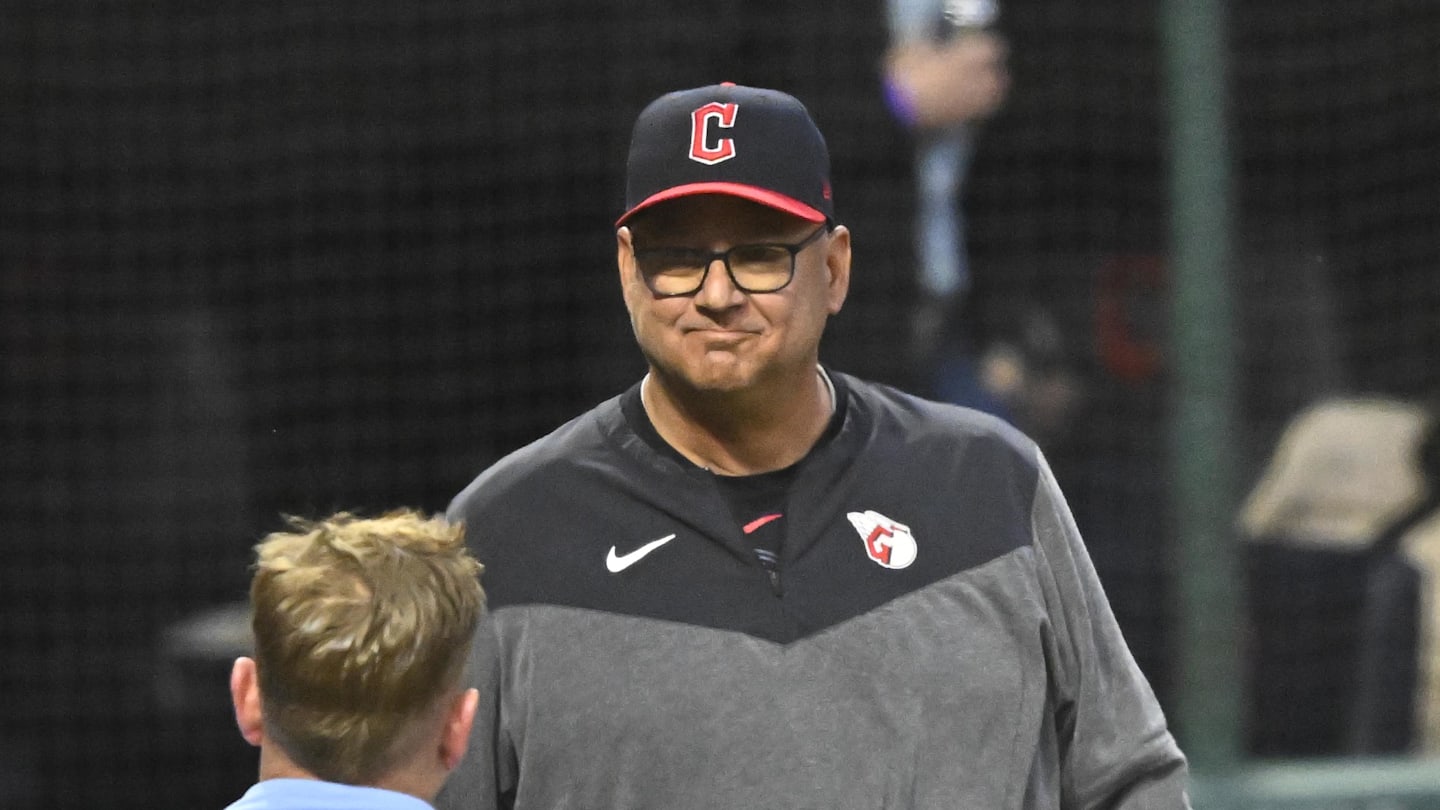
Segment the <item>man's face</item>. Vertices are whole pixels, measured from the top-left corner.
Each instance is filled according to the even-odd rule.
[[[736,287],[719,258],[712,263],[700,289],[692,295],[667,298],[657,297],[640,276],[633,249],[678,248],[720,252],[741,244],[801,242],[822,226],[753,202],[722,195],[698,195],[660,203],[617,232],[617,250],[622,288],[636,338],[649,363],[668,381],[701,391],[734,392],[813,370],[825,321],[840,310],[848,289],[850,256],[849,234],[842,226],[806,245],[796,256],[794,276],[789,285],[773,293],[746,293]]]

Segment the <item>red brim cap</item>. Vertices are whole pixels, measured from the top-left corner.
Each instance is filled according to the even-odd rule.
[[[678,186],[653,194],[624,213],[615,223],[618,228],[637,213],[655,204],[687,196],[710,194],[726,195],[741,198],[777,209],[809,221],[818,223],[828,220],[827,214],[798,200],[767,189],[730,182],[705,182]]]
[[[805,107],[796,99],[782,92],[727,83],[667,94],[649,104],[637,119],[632,136],[627,166],[626,211],[615,223],[618,228],[640,212],[665,201],[701,194],[722,194],[750,200],[816,223],[834,219],[829,173],[829,155],[825,141]]]

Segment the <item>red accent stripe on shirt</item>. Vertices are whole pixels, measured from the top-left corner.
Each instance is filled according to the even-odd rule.
[[[783,513],[773,513],[758,518],[744,525],[742,530],[747,535],[753,532],[762,526],[768,523],[783,517]]]

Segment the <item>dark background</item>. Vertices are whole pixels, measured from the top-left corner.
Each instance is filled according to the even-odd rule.
[[[163,629],[199,611],[243,599],[251,545],[289,514],[412,506],[437,510],[489,462],[631,383],[640,373],[613,273],[613,233],[630,122],[646,101],[671,89],[727,81],[781,87],[806,101],[831,143],[838,216],[855,234],[854,290],[828,335],[823,358],[837,368],[924,391],[927,381],[898,358],[912,306],[910,135],[887,117],[877,72],[886,39],[880,5],[719,0],[695,9],[644,0],[597,2],[146,2],[31,0],[0,6],[0,803],[7,807],[220,807],[253,779],[254,759],[230,726],[223,666],[175,675],[161,647]],[[1029,306],[1043,308],[1065,335],[1063,358],[1084,392],[1062,429],[1041,435],[1137,656],[1168,706],[1176,693],[1171,637],[1175,614],[1166,485],[1165,104],[1154,1],[1003,3],[1015,84],[1005,110],[984,126],[967,196],[977,288],[962,331],[974,346],[1005,332]],[[1440,63],[1440,6],[1423,0],[1276,2],[1235,8],[1229,26],[1238,213],[1235,282],[1241,317],[1243,479],[1249,482],[1282,421],[1315,396],[1342,390],[1416,397],[1440,384]],[[1131,346],[1158,352],[1154,365],[1126,365],[1096,327],[1101,301],[1117,305]]]

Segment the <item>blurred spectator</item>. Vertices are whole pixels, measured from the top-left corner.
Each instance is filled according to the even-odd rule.
[[[1285,430],[1260,481],[1243,504],[1239,525],[1244,536],[1249,621],[1248,680],[1251,708],[1249,735],[1250,753],[1262,756],[1307,756],[1406,751],[1416,742],[1414,712],[1427,712],[1429,691],[1413,676],[1435,625],[1421,614],[1421,572],[1436,570],[1433,415],[1417,403],[1381,397],[1325,399],[1296,416]]]
[[[891,40],[884,64],[885,96],[894,116],[913,131],[915,142],[914,171],[917,206],[913,223],[918,300],[911,323],[911,356],[923,373],[933,360],[946,323],[971,286],[961,197],[970,162],[975,124],[995,112],[1006,96],[1009,80],[1005,65],[1006,49],[1003,40],[989,29],[999,12],[995,0],[886,0]]]
[[[1070,427],[1085,390],[1074,354],[1058,320],[1039,304],[1026,302],[1002,308],[1002,315],[986,331],[988,337],[975,354],[959,351],[944,354],[936,360],[932,394],[942,400],[973,407],[998,415],[1020,428],[1044,447],[1053,447]]]
[[[1366,577],[1360,644],[1357,697],[1350,725],[1349,751],[1359,754],[1440,753],[1440,493],[1440,396],[1431,396],[1425,427],[1412,456],[1423,482],[1423,496],[1380,534]]]

